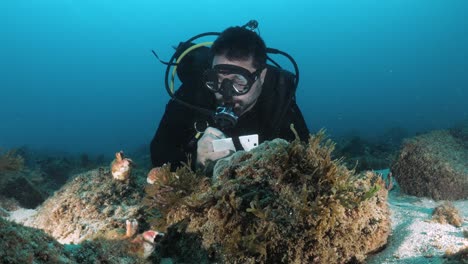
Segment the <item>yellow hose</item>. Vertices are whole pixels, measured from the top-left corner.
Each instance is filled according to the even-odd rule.
[[[177,64],[181,61],[183,57],[193,50],[200,47],[212,45],[213,42],[204,42],[192,46],[185,50],[178,58],[176,62],[176,64]],[[174,84],[175,76],[177,68],[177,65],[176,65],[175,65],[173,70],[170,85],[170,89],[173,96],[174,94]]]

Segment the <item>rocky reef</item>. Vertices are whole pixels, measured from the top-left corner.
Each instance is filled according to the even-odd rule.
[[[0,263],[145,263],[158,262],[157,256],[151,256],[156,246],[156,241],[165,235],[152,230],[144,231],[147,226],[142,215],[142,202],[145,182],[142,176],[144,169],[132,170],[135,166],[130,167],[125,166],[125,179],[115,179],[111,169],[118,167],[114,161],[110,167],[102,167],[72,176],[64,185],[35,210],[24,210],[15,198],[0,197],[0,247]],[[28,174],[30,170],[19,170],[24,174],[24,179],[30,183]],[[118,151],[119,156],[124,154]],[[7,221],[12,220],[18,223]]]
[[[113,233],[116,229],[125,229],[125,223],[126,219],[134,219],[141,220],[141,202],[143,195],[144,183],[142,178],[139,182],[135,177],[126,182],[122,182],[114,180],[108,168],[99,168],[77,175],[63,186],[51,197],[46,200],[37,210],[37,214],[25,222],[25,225],[41,229],[55,238],[62,243],[72,243],[77,244],[84,241],[100,237],[111,238]]]
[[[7,171],[18,171],[23,169],[24,167],[24,159],[22,156],[15,153],[15,150],[11,150],[4,152],[0,152],[0,173],[3,173]]]
[[[151,260],[145,260],[132,250],[136,245],[129,240],[123,239],[98,239],[91,241],[86,241],[79,245],[63,245],[59,243],[52,237],[42,230],[25,226],[12,222],[6,220],[0,217],[0,262],[5,264],[24,263],[68,263],[72,264],[79,263],[122,263],[129,264],[152,263]]]
[[[456,200],[468,198],[468,145],[465,141],[468,137],[466,134],[468,129],[456,128],[449,132],[444,130],[435,131],[412,138],[405,142],[397,158],[391,168],[393,174],[403,192],[412,195],[420,197],[429,197],[435,200]]]
[[[17,201],[21,207],[31,209],[35,208],[42,203],[57,190],[76,175],[83,172],[96,168],[103,164],[103,157],[92,158],[86,154],[82,154],[78,156],[67,154],[60,155],[56,153],[43,152],[32,150],[26,147],[16,148],[5,151],[0,151],[0,200],[9,199],[13,199]]]
[[[60,244],[44,232],[36,229],[23,226],[6,220],[0,217],[0,259],[1,263],[71,263],[70,259],[70,255],[65,252],[64,246]]]
[[[378,250],[385,245],[390,231],[389,210],[387,206],[387,191],[381,178],[371,172],[356,174],[345,166],[341,160],[334,160],[330,157],[335,145],[321,132],[311,136],[307,145],[297,140],[291,143],[279,139],[262,144],[249,152],[238,152],[215,165],[213,178],[192,172],[189,166],[184,166],[171,173],[169,165],[163,166],[152,180],[153,184],[146,187],[145,205],[154,216],[151,223],[154,228],[166,232],[159,254],[163,257],[172,257],[175,262],[269,263],[344,263],[364,260],[368,254]]]
[[[34,181],[34,177],[30,177],[31,173],[25,166],[24,158],[14,150],[9,150],[0,154],[0,200],[10,199],[14,199],[22,206],[26,208],[33,208],[42,203],[48,195],[39,188],[37,188]],[[1,203],[0,208],[2,208]]]

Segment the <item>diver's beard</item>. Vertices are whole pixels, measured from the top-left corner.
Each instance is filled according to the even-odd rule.
[[[237,116],[241,116],[243,114],[243,110],[242,107],[238,106],[234,106],[233,111]]]

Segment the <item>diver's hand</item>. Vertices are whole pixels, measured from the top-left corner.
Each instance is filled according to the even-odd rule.
[[[206,167],[208,162],[217,160],[224,157],[228,156],[231,152],[230,150],[220,151],[214,152],[212,143],[214,140],[226,138],[223,132],[215,128],[211,127],[207,127],[202,137],[198,140],[197,147],[197,158],[196,160],[197,166]]]

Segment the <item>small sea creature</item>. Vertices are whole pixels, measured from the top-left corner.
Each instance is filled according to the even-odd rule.
[[[169,180],[171,174],[177,178],[179,177],[171,172],[170,171],[170,165],[168,164],[164,164],[160,167],[156,167],[150,170],[150,171],[147,176],[147,183],[150,184],[154,184],[158,182],[160,184],[166,184]]]
[[[138,229],[138,223],[136,219],[132,219],[130,220],[126,220],[126,237],[130,238],[131,237],[132,237],[137,233]]]
[[[155,248],[155,241],[156,239],[164,236],[164,234],[156,231],[151,230],[147,230],[149,231],[145,231],[143,234],[137,235],[135,239],[132,240],[132,245],[130,249],[131,251],[141,257],[146,259],[147,258],[152,254]]]
[[[124,181],[128,179],[130,175],[132,167],[134,164],[132,160],[128,158],[125,158],[124,155],[123,151],[122,151],[115,153],[115,157],[116,157],[113,161],[111,165],[111,172],[113,176],[113,178],[120,181]]]
[[[161,167],[156,167],[152,169],[151,169],[147,176],[147,183],[150,184],[154,184],[161,176]]]
[[[151,255],[155,248],[155,244],[156,240],[162,238],[165,234],[156,231],[150,230],[144,232],[144,233],[137,235],[136,234],[138,230],[138,223],[136,219],[127,219],[126,222],[126,234],[124,238],[130,241],[130,245],[129,249],[131,253],[138,255],[138,256],[146,259]]]

